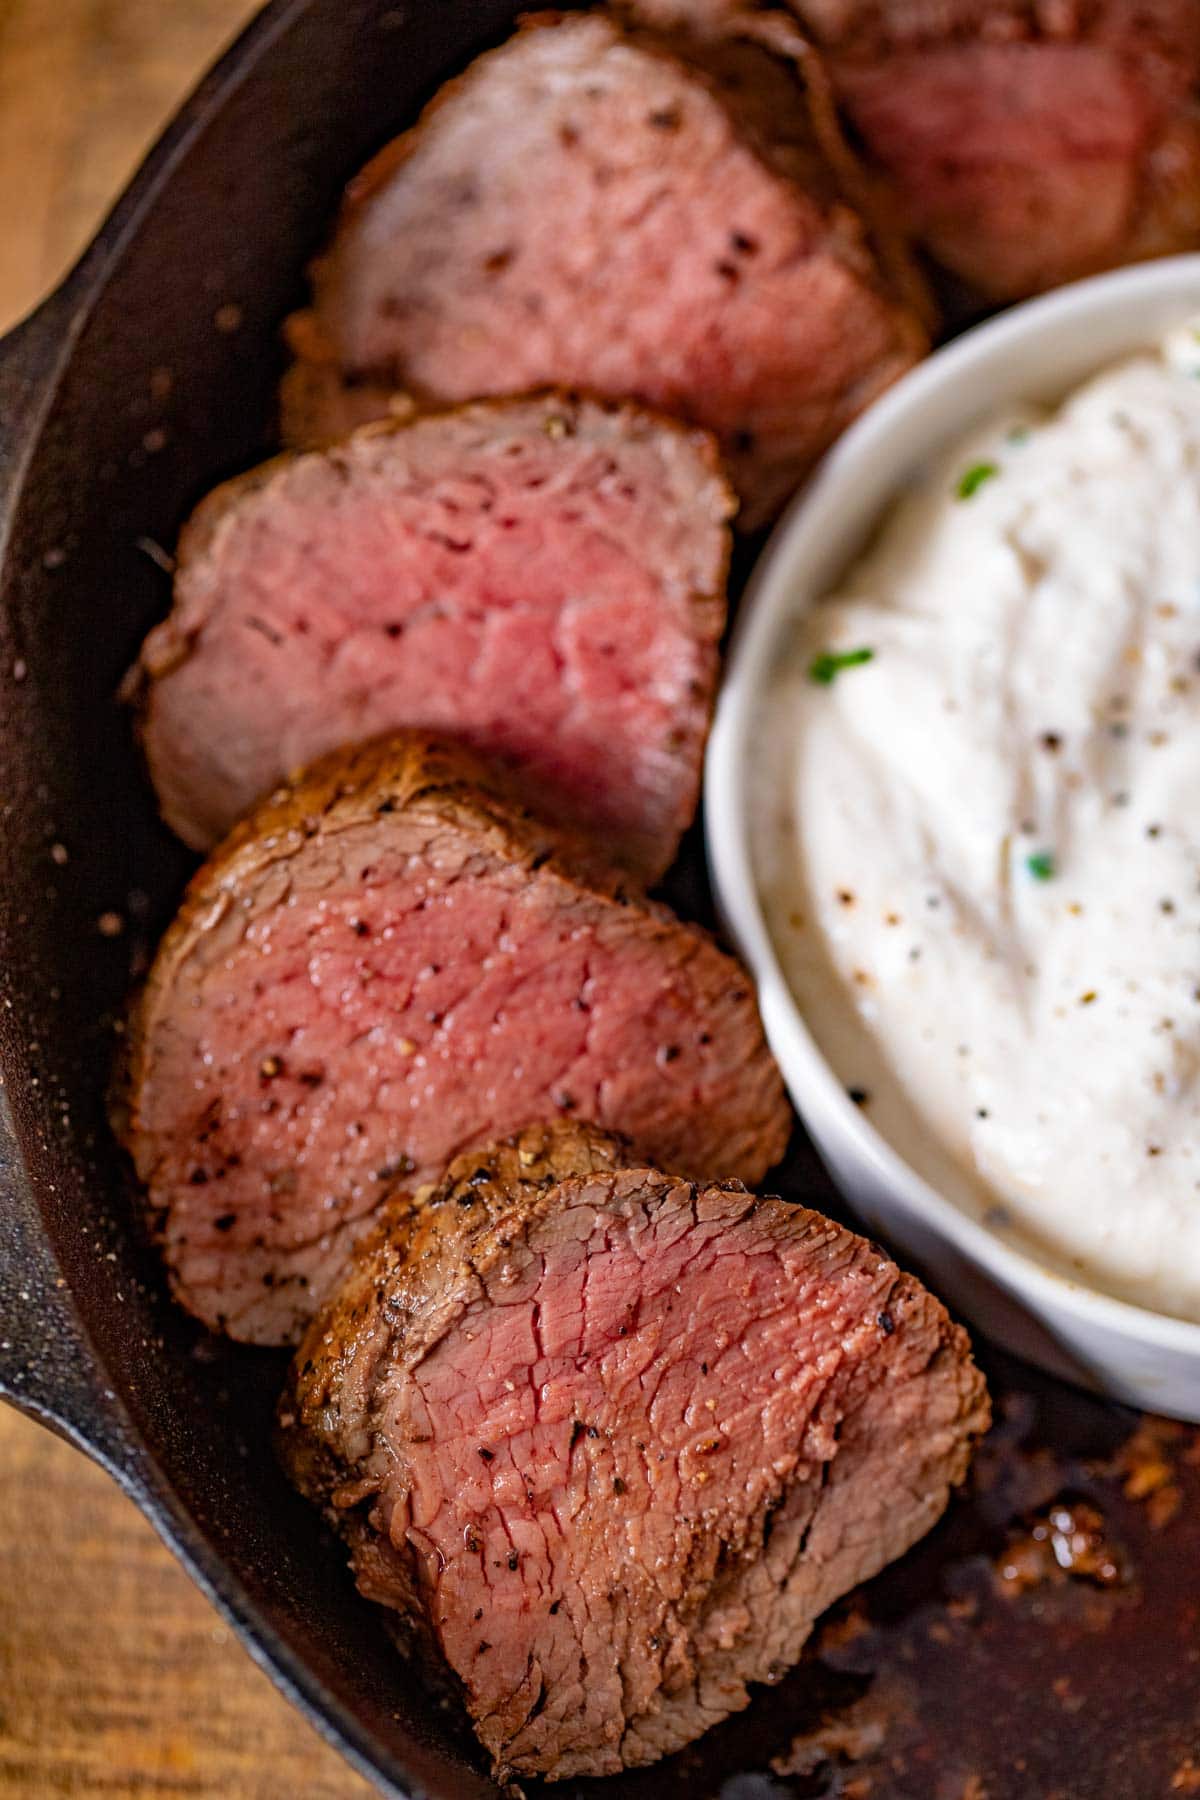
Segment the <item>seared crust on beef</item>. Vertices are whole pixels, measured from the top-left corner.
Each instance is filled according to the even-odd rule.
[[[724,1174],[739,1166],[760,1175],[783,1154],[791,1118],[743,970],[700,930],[683,924],[598,860],[589,844],[548,828],[513,802],[501,777],[455,748],[413,733],[326,758],[255,810],[196,877],[154,963],[132,1025],[129,1100],[121,1130],[147,1191],[178,1299],[214,1327],[256,1342],[290,1341],[334,1282],[398,1175],[414,1186],[438,1177],[449,1158],[480,1137],[569,1112],[627,1130],[643,1152]]]
[[[598,892],[614,897],[640,892],[637,881],[602,856],[585,835],[550,826],[517,800],[504,771],[432,733],[401,732],[329,753],[278,786],[231,831],[189,883],[181,909],[165,935],[146,984],[144,1001],[149,1003],[189,951],[197,932],[205,929],[215,898],[240,890],[267,869],[289,860],[316,833],[347,831],[427,803],[446,823],[485,833],[483,853],[529,868],[553,866],[569,879],[583,879]]]
[[[637,1166],[618,1140],[562,1125],[460,1158],[441,1185],[392,1214],[302,1343],[281,1408],[280,1451],[291,1476],[346,1537],[360,1590],[394,1612],[402,1640],[454,1676],[498,1775],[576,1777],[657,1760],[748,1702],[747,1684],[776,1677],[795,1660],[816,1616],[835,1598],[907,1548],[940,1514],[988,1417],[987,1397],[963,1336],[936,1301],[871,1245],[814,1214],[726,1182],[708,1189]]]

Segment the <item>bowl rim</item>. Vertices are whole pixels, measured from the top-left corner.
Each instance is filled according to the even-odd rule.
[[[756,981],[764,1028],[803,1123],[813,1101],[895,1204],[1019,1299],[1032,1301],[1044,1322],[1067,1312],[1083,1325],[1145,1348],[1200,1358],[1200,1324],[1113,1296],[1065,1275],[969,1216],[907,1162],[851,1099],[816,1042],[781,968],[764,916],[750,849],[749,809],[742,801],[750,763],[750,736],[784,612],[794,605],[795,577],[817,544],[820,525],[851,483],[858,463],[901,429],[908,417],[949,386],[969,386],[971,371],[984,361],[1100,312],[1110,317],[1154,301],[1171,301],[1189,288],[1193,304],[1200,299],[1200,255],[1191,253],[1092,277],[1013,307],[974,327],[930,355],[884,394],[846,431],[776,525],[751,574],[734,629],[706,756],[703,811],[706,851],[718,912]],[[967,413],[947,433],[969,427]]]

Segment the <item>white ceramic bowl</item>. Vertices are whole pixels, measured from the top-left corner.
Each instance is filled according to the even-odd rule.
[[[752,870],[747,795],[759,771],[755,751],[767,681],[798,612],[839,580],[909,473],[994,410],[1016,400],[1053,401],[1113,359],[1151,345],[1164,331],[1200,309],[1200,255],[1148,264],[1087,281],[1010,310],[938,352],[886,394],[845,434],[780,524],[762,557],[743,604],[706,759],[705,818],[709,864],[723,920],[756,977],[765,1030],[794,1102],[833,1176],[867,1227],[919,1263],[948,1302],[997,1341],[1059,1374],[1139,1406],[1200,1422],[1200,1326],[1121,1302],[1063,1278],[967,1216],[906,1164],[852,1101],[816,1046],[783,977],[767,929]]]

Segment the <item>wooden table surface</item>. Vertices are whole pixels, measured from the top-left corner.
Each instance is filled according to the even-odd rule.
[[[371,1791],[278,1695],[137,1512],[102,1473],[47,1433],[0,1406],[0,1796],[36,1800],[65,1795],[207,1800],[366,1800]],[[0,331],[13,322],[58,278],[84,243],[173,108],[221,47],[256,10],[256,0],[0,0]]]

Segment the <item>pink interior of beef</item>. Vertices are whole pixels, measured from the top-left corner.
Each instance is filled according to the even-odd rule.
[[[742,970],[711,945],[674,924],[587,898],[549,871],[486,862],[455,836],[382,846],[370,832],[346,832],[299,868],[281,864],[263,880],[250,910],[236,903],[182,967],[156,1038],[153,1071],[140,1096],[141,1164],[154,1204],[166,1207],[166,1252],[193,1308],[244,1335],[277,1342],[289,1332],[288,1283],[296,1315],[304,1318],[343,1264],[346,1237],[398,1178],[435,1179],[455,1152],[538,1119],[571,1116],[612,1125],[666,1165],[760,1175],[781,1146],[763,1141],[764,1119],[778,1129],[777,1091]]]
[[[507,1289],[500,1285],[423,1361],[385,1410],[383,1430],[401,1444],[412,1486],[408,1506],[390,1527],[417,1549],[445,1653],[484,1717],[521,1690],[535,1651],[540,1681],[553,1690],[560,1715],[607,1709],[617,1725],[657,1684],[673,1645],[648,1642],[684,1595],[690,1539],[710,1532],[731,1537],[799,1463],[809,1412],[822,1390],[820,1353],[834,1353],[847,1320],[837,1307],[797,1331],[812,1285],[809,1272],[791,1270],[771,1241],[716,1222],[698,1227],[684,1210],[627,1223],[598,1216],[584,1204],[534,1235],[535,1263]],[[660,1597],[631,1643],[624,1643],[622,1612],[638,1614],[643,1591]],[[616,1655],[587,1662],[588,1629],[615,1644]]]
[[[853,341],[839,312],[856,309],[856,278],[823,252],[821,214],[805,195],[769,178],[703,94],[681,107],[675,81],[663,80],[664,94],[571,96],[580,110],[569,139],[556,145],[550,129],[536,187],[519,202],[511,188],[528,183],[531,167],[470,170],[480,149],[471,136],[437,184],[419,182],[420,166],[406,165],[340,253],[346,263],[338,285],[340,339],[347,355],[368,370],[397,364],[414,386],[452,399],[535,386],[545,381],[578,381],[600,392],[637,395],[679,409],[726,433],[764,428],[799,436],[807,417],[837,397],[850,365],[878,350],[878,330]],[[461,264],[464,279],[440,292],[436,284],[446,265]],[[684,132],[686,157],[670,141]]]
[[[540,1223],[435,1348],[377,1390],[378,1428],[398,1459],[396,1477],[385,1477],[378,1515],[392,1543],[415,1554],[427,1612],[490,1750],[522,1769],[599,1773],[673,1749],[746,1700],[746,1686],[793,1662],[815,1616],[836,1595],[920,1535],[945,1502],[946,1462],[961,1439],[964,1396],[978,1392],[950,1366],[924,1385],[940,1333],[924,1295],[909,1321],[910,1287],[878,1252],[812,1215],[734,1195],[700,1194],[639,1172],[613,1178],[615,1188],[656,1185],[625,1217],[606,1209],[602,1187],[566,1182],[560,1208]]]
[[[619,41],[605,20],[593,16],[522,34],[445,95],[396,168],[350,217],[317,275],[317,310],[338,362],[347,371],[393,375],[416,392],[451,399],[562,382],[659,404],[721,433],[753,523],[781,502],[805,468],[864,403],[916,357],[918,347],[874,284],[874,267],[857,224],[845,208],[829,210],[815,183],[783,180],[750,145],[725,107],[677,61]],[[780,136],[796,132],[791,118],[780,122]]]
[[[843,63],[838,78],[856,125],[877,161],[898,181],[907,215],[951,266],[992,293],[1019,294],[1117,257],[1134,223],[1143,154],[1162,117],[1147,87],[1103,44],[995,44],[970,41],[891,56],[871,64]]]
[[[405,725],[437,729],[511,764],[541,814],[583,822],[634,866],[660,874],[693,812],[716,661],[724,542],[717,485],[685,438],[657,447],[665,428],[556,442],[545,434],[552,407],[531,407],[506,433],[504,415],[470,430],[452,420],[361,443],[343,459],[307,459],[234,502],[205,552],[184,563],[176,614],[147,647],[152,666],[188,640],[191,653],[152,684],[145,731],[166,814],[195,841],[213,841],[284,774],[326,750]]]

